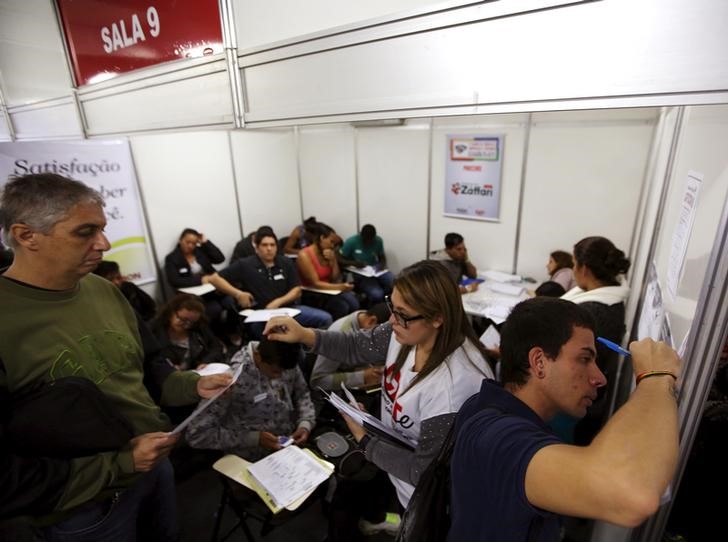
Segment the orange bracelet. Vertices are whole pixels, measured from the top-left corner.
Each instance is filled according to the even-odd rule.
[[[643,379],[655,376],[671,376],[676,382],[677,376],[673,372],[665,370],[657,370],[655,371],[646,371],[641,373],[637,375],[635,381],[637,386]]]

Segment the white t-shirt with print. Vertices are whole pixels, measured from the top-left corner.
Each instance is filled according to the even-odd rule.
[[[416,348],[412,348],[399,374],[394,374],[394,364],[401,346],[392,334],[389,344],[385,367],[384,385],[382,393],[381,410],[381,420],[415,445],[419,439],[422,420],[444,414],[457,412],[465,401],[480,390],[482,379],[486,377],[493,378],[490,368],[478,349],[467,340],[456,350],[434,371],[412,388],[408,389],[417,374],[413,371],[415,359]],[[405,508],[414,490],[414,486],[390,475],[391,480],[396,489],[399,500]]]

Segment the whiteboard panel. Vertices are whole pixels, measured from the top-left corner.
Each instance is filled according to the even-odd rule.
[[[0,4],[0,70],[7,105],[18,105],[27,104],[68,95],[72,85],[64,50],[52,3],[46,0],[3,0]]]
[[[232,153],[239,198],[238,202],[242,217],[243,230],[246,235],[263,225],[271,226],[279,238],[287,236],[296,224],[300,224],[300,197],[297,177],[295,141],[292,128],[280,130],[242,130],[230,132]]]
[[[279,59],[243,68],[248,107],[246,121],[256,121],[378,111],[410,111],[417,108],[507,103],[526,111],[532,101],[722,90],[728,89],[728,64],[723,53],[728,47],[728,33],[724,32],[724,21],[728,19],[728,3],[718,0],[687,4],[681,0],[647,0],[637,3],[626,0],[608,0],[410,34],[338,48],[324,48],[315,53],[286,58],[282,48]]]
[[[87,92],[81,93],[81,102],[85,113],[89,135],[97,135],[161,129],[215,125],[232,125],[233,117],[230,85],[228,76],[224,69],[224,61],[217,64],[221,71],[210,72],[208,66],[193,70],[176,72],[176,79],[170,80],[169,76],[163,78],[164,84],[142,86],[136,85],[129,89],[122,88],[115,90],[100,92],[96,94]]]
[[[434,125],[432,160],[431,227],[430,250],[444,249],[444,238],[447,233],[455,232],[464,236],[470,259],[479,271],[493,269],[508,272],[512,270],[515,248],[518,208],[520,193],[521,167],[524,151],[527,115],[515,114],[436,119]],[[501,187],[500,222],[487,222],[443,216],[444,206],[444,185],[447,151],[447,138],[449,134],[504,135]]]
[[[724,150],[728,144],[728,106],[703,106],[686,108],[677,156],[673,169],[655,260],[675,344],[680,344],[690,327],[704,279],[709,257],[715,238],[718,225],[728,192],[728,158]],[[696,215],[686,254],[684,271],[677,290],[677,298],[673,301],[665,294],[667,273],[673,235],[679,216],[679,211],[688,171],[700,172],[704,177],[698,198]]]
[[[75,103],[72,98],[67,98],[34,105],[9,109],[14,128],[18,140],[60,138],[83,138],[83,133]]]
[[[334,125],[329,126],[301,129],[299,133],[299,158],[302,194],[303,219],[313,216],[332,227],[344,238],[356,232],[357,228],[356,218],[357,214],[355,172],[354,139],[354,129],[349,126]]]
[[[357,128],[357,149],[360,225],[372,223],[383,240],[388,266],[395,274],[408,265],[425,258],[427,250],[427,197],[429,142],[430,136],[429,123],[421,122],[404,127],[378,128]]]
[[[597,112],[537,114],[533,116],[523,201],[523,215],[518,263],[519,273],[541,280],[548,278],[545,268],[550,252],[560,250],[571,252],[575,243],[586,236],[598,235],[606,237],[627,254],[632,240],[643,179],[657,115],[656,110],[647,110],[643,117],[630,118],[618,110]]]
[[[217,245],[228,258],[235,244],[241,238],[227,134],[221,131],[136,136],[130,138],[132,152],[141,189],[148,213],[148,221],[159,263],[163,265],[164,257],[173,250],[181,232],[187,226],[201,231]]]

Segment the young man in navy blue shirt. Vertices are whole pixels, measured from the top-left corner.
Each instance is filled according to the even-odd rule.
[[[678,419],[674,389],[681,362],[670,346],[647,339],[629,345],[638,385],[629,399],[587,448],[562,444],[545,423],[559,412],[582,418],[606,380],[596,364],[594,324],[590,315],[578,305],[559,299],[539,297],[517,304],[503,327],[501,338],[502,385],[485,380],[480,393],[465,403],[458,418],[457,439],[451,463],[452,489],[452,522],[449,541],[560,541],[558,514],[591,518],[629,527],[637,526],[658,509],[660,498],[673,475],[678,455]]]

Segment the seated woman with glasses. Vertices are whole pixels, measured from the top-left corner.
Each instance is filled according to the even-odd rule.
[[[483,378],[493,378],[485,349],[476,336],[464,311],[457,284],[453,281],[446,268],[436,261],[422,261],[404,269],[395,280],[392,295],[387,301],[391,314],[389,321],[370,330],[345,333],[304,328],[291,318],[280,317],[269,320],[264,333],[271,340],[303,343],[315,353],[342,361],[342,366],[385,361],[381,410],[381,420],[414,446],[414,451],[368,433],[359,425],[347,418],[347,424],[358,444],[369,460],[388,473],[402,507],[406,507],[422,472],[438,452],[460,407],[466,399],[478,391]]]
[[[205,307],[198,297],[190,294],[178,294],[167,303],[161,307],[159,315],[152,324],[152,330],[161,348],[160,356],[177,370],[195,369],[212,362],[227,362],[222,343],[214,336],[207,325],[205,314]]]

